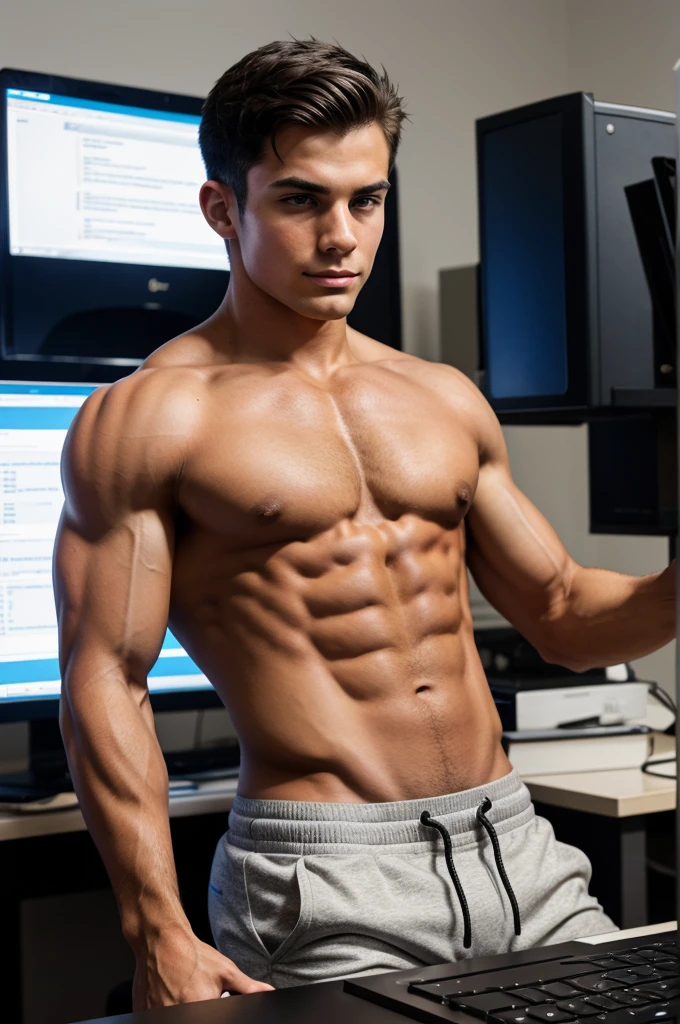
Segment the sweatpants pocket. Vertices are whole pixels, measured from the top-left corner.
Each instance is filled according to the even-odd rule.
[[[284,854],[263,854],[250,852],[245,858],[243,864],[243,881],[248,907],[249,922],[255,939],[272,962],[284,955],[302,936],[311,922],[311,891],[303,856]]]

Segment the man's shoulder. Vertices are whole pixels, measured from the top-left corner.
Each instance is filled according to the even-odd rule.
[[[135,372],[112,383],[102,385],[88,395],[70,426],[64,446],[64,466],[70,466],[75,474],[94,483],[116,477],[132,484],[148,479],[172,481],[181,470],[188,448],[205,413],[205,382],[200,371],[186,366],[141,366]]]
[[[194,403],[199,402],[205,384],[204,375],[196,368],[165,365],[143,365],[133,373],[112,383],[102,385],[94,390],[86,399],[81,410],[92,423],[96,421],[109,432],[128,431],[133,427],[143,430],[145,434],[174,432],[174,427],[188,425],[183,419]]]

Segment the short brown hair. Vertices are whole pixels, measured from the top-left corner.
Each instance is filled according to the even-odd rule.
[[[400,138],[402,121],[406,116],[401,99],[383,67],[381,75],[366,61],[354,56],[338,44],[328,44],[313,38],[307,41],[276,41],[252,51],[225,72],[216,83],[204,102],[199,130],[199,142],[208,177],[233,187],[240,212],[244,212],[247,194],[246,176],[249,169],[261,159],[264,142],[269,137],[276,153],[276,133],[285,126],[295,124],[328,129],[344,134],[352,129],[376,122],[383,128],[390,150],[390,169],[394,161]]]

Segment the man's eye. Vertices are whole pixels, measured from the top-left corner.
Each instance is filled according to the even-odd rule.
[[[372,196],[360,196],[354,201],[354,205],[363,204],[358,207],[361,209],[366,209],[372,206],[380,205],[381,200],[376,197]]]
[[[298,195],[284,197],[282,201],[290,205],[297,206],[302,206],[307,205],[308,201],[313,201],[313,197],[305,194],[300,194]]]

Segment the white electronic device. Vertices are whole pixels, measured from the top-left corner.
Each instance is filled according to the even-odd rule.
[[[515,727],[518,731],[551,729],[592,720],[598,721],[600,725],[616,725],[644,719],[647,713],[648,686],[646,682],[597,682],[588,685],[524,689],[515,692]]]

